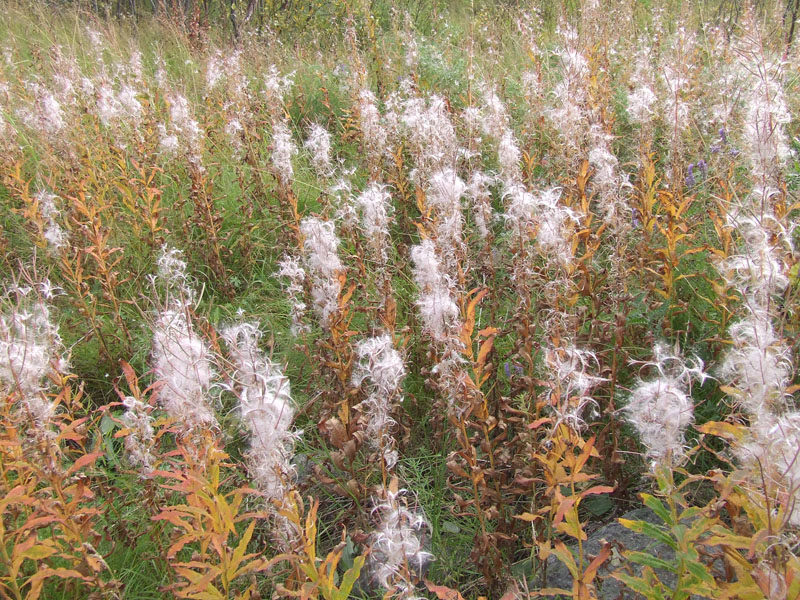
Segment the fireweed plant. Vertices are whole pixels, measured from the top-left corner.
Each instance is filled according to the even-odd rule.
[[[80,3],[46,8],[12,1],[0,21],[0,598],[445,598],[606,597],[611,589],[644,597],[794,600],[800,596],[800,416],[796,402],[799,312],[797,245],[800,51],[794,38],[797,3],[536,2],[526,7],[497,3],[337,2],[174,3],[108,8]],[[652,540],[650,553],[593,532],[614,522]]]

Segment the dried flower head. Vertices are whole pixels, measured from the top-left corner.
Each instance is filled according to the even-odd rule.
[[[372,512],[378,515],[379,524],[371,537],[371,550],[369,568],[372,578],[385,588],[400,597],[408,599],[413,598],[414,580],[423,576],[428,564],[434,559],[433,555],[424,549],[421,537],[430,527],[423,514],[409,509],[404,497],[404,490],[396,491],[384,490],[384,500],[378,500]]]
[[[359,404],[358,408],[363,414],[366,421],[366,431],[370,444],[381,453],[387,469],[392,469],[397,462],[398,456],[392,431],[395,422],[391,415],[395,409],[401,393],[401,385],[406,373],[405,365],[399,352],[394,348],[391,336],[387,334],[360,341],[355,349],[358,359],[353,371],[352,381],[354,385],[365,387],[368,393],[367,398]]]
[[[45,395],[49,387],[48,378],[67,373],[68,366],[57,325],[53,323],[46,300],[52,296],[54,290],[49,281],[45,280],[39,284],[30,286],[16,286],[7,290],[2,300],[2,311],[0,315],[0,386],[6,393],[17,392],[21,404],[34,420],[37,427],[44,427],[54,415],[55,406]]]

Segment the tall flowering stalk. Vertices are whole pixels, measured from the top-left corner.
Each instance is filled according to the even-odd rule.
[[[294,487],[295,471],[292,461],[295,442],[300,433],[291,428],[296,410],[291,396],[290,383],[277,366],[257,347],[262,334],[256,323],[242,323],[226,327],[221,333],[228,347],[235,370],[233,377],[233,389],[238,393],[240,416],[250,434],[250,447],[247,454],[248,466],[253,479],[266,498],[274,503],[273,515],[277,524],[276,536],[282,546],[291,545],[299,534],[279,512],[285,505],[289,491]]]
[[[278,263],[280,268],[277,275],[286,279],[287,282],[284,287],[290,306],[292,324],[290,330],[292,334],[296,336],[309,331],[311,327],[304,320],[307,310],[307,306],[304,300],[305,289],[304,286],[307,276],[299,258],[287,255]]]
[[[300,224],[300,232],[303,238],[304,258],[307,270],[311,280],[311,289],[314,307],[321,325],[326,329],[330,327],[339,310],[339,297],[342,290],[342,276],[344,272],[344,267],[338,256],[339,240],[335,232],[334,224],[329,221],[323,221],[315,217],[305,217]]]
[[[423,548],[423,536],[430,526],[422,512],[408,508],[406,490],[398,490],[397,480],[393,480],[389,487],[383,489],[383,496],[376,499],[372,513],[378,517],[378,525],[372,534],[370,540],[371,552],[367,567],[373,582],[377,583],[386,590],[388,596],[409,600],[416,600],[415,589],[415,582],[423,576],[428,565],[435,557]]]
[[[352,379],[353,385],[365,388],[368,396],[356,408],[362,413],[368,441],[373,448],[378,451],[384,467],[383,472],[391,471],[397,462],[398,456],[393,430],[396,423],[391,414],[396,411],[401,395],[401,385],[407,371],[400,354],[394,347],[391,335],[386,334],[366,339],[358,343],[356,350],[357,363],[354,368]]]
[[[47,279],[37,284],[16,286],[6,291],[0,314],[0,385],[10,397],[16,397],[20,405],[31,419],[35,428],[45,431],[54,417],[57,405],[47,396],[51,378],[67,373],[68,364],[57,326],[52,320],[47,301],[53,298],[57,291]]]
[[[312,165],[318,176],[322,178],[327,178],[333,176],[333,167],[331,155],[331,135],[322,125],[315,123],[310,127],[308,136],[304,144],[304,146],[309,152]]]
[[[691,382],[695,377],[702,383],[708,376],[703,372],[703,363],[696,358],[693,364],[687,365],[683,358],[663,344],[657,344],[654,348],[654,360],[645,364],[656,369],[658,375],[655,379],[640,381],[632,391],[625,409],[628,420],[640,436],[642,442],[656,465],[678,462],[684,453],[683,445],[685,429],[694,421],[694,408],[691,396]]]
[[[153,325],[153,340],[152,355],[154,375],[161,385],[158,394],[160,403],[166,411],[182,427],[188,430],[214,427],[218,424],[211,405],[209,393],[215,373],[213,368],[214,356],[209,346],[195,331],[191,322],[191,312],[194,302],[194,291],[189,284],[186,269],[186,263],[182,260],[180,250],[165,248],[158,260],[158,275],[153,279],[165,287],[166,300]]]

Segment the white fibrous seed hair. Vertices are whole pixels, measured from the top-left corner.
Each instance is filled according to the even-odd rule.
[[[518,180],[521,176],[520,162],[522,155],[513,132],[510,128],[507,128],[500,137],[498,143],[498,163],[501,177],[506,181],[512,182]]]
[[[268,499],[282,499],[293,482],[294,469],[291,463],[297,434],[291,428],[295,410],[291,396],[290,383],[279,368],[257,347],[262,334],[256,323],[242,323],[225,327],[221,333],[229,350],[232,362],[236,370],[234,376],[234,389],[239,394],[241,418],[250,433],[249,467],[255,481]]]
[[[157,269],[156,280],[162,283],[167,294],[166,303],[187,308],[194,302],[195,292],[189,281],[187,273],[187,264],[183,259],[183,254],[178,248],[171,248],[165,245],[162,249],[157,262]]]
[[[166,296],[164,307],[160,312],[153,326],[153,368],[156,379],[161,383],[158,393],[160,403],[167,413],[186,429],[216,426],[217,422],[211,406],[209,393],[214,375],[214,356],[208,345],[194,330],[191,323],[190,312],[194,297],[194,292],[188,282],[186,263],[182,260],[180,251],[164,247],[158,261],[158,271],[156,280],[164,284]]]
[[[464,246],[463,241],[463,217],[461,209],[461,197],[465,194],[467,187],[453,169],[448,167],[432,174],[428,183],[427,203],[433,209],[436,238],[436,244],[447,272],[455,272],[458,266],[459,256],[463,255]]]
[[[361,223],[368,245],[377,261],[383,265],[388,259],[389,240],[389,228],[391,205],[391,196],[386,185],[374,182],[366,187],[356,200],[362,215]]]
[[[729,334],[733,342],[733,348],[729,350],[720,368],[720,378],[737,390],[735,400],[754,421],[771,413],[783,403],[792,371],[792,365],[790,351],[775,332],[769,315],[764,309],[754,309],[748,317],[730,326]]]
[[[293,79],[294,72],[284,76],[280,75],[276,65],[271,65],[268,70],[264,80],[264,92],[267,108],[271,115],[273,121],[277,121],[281,119],[284,111],[284,99],[286,94],[292,87],[294,83]]]
[[[655,94],[649,85],[642,82],[633,92],[629,93],[627,98],[628,104],[627,110],[632,121],[639,124],[644,124],[648,122],[654,113],[653,106],[657,99]]]
[[[156,379],[162,384],[158,392],[159,401],[165,410],[181,426],[190,429],[216,426],[217,422],[210,404],[209,392],[214,375],[213,364],[213,354],[204,340],[193,330],[187,310],[182,307],[168,308],[160,313],[154,325],[153,352],[153,368]]]
[[[752,495],[763,502],[764,486],[774,507],[783,506],[783,517],[791,527],[800,527],[800,412],[795,411],[779,416],[763,417],[749,428],[747,437],[735,447],[735,454],[746,470],[750,471],[755,487]]]
[[[230,144],[234,150],[237,157],[241,157],[244,150],[244,144],[242,137],[244,129],[239,119],[231,118],[226,124],[224,130]]]
[[[785,127],[791,120],[791,114],[787,105],[783,89],[783,66],[780,60],[771,60],[768,51],[761,44],[759,39],[752,39],[740,53],[740,71],[748,75],[743,87],[745,91],[745,108],[743,138],[745,153],[753,168],[753,180],[764,186],[775,178],[782,169],[791,152],[785,132]]]
[[[292,158],[298,151],[288,127],[284,120],[273,125],[272,150],[272,163],[274,171],[276,175],[283,185],[290,185],[294,178],[294,173],[292,163]]]
[[[287,282],[284,287],[289,301],[292,321],[291,330],[292,335],[296,336],[303,333],[307,333],[310,329],[309,325],[303,321],[308,307],[303,300],[304,294],[304,285],[306,278],[306,273],[299,258],[287,255],[279,262],[279,267],[278,276],[286,278]]]
[[[387,469],[392,469],[398,460],[398,454],[395,448],[395,440],[392,430],[395,424],[392,414],[400,400],[402,382],[407,372],[400,353],[394,348],[391,336],[387,334],[360,341],[356,348],[357,361],[354,368],[352,378],[353,385],[363,387],[369,395],[357,406],[365,418],[367,438],[374,449],[380,451]]]
[[[539,203],[535,195],[526,189],[523,183],[504,181],[503,186],[503,197],[506,203],[506,210],[504,218],[514,232],[516,238],[525,241],[531,239],[534,234]]]
[[[447,106],[443,98],[433,95],[427,103],[423,98],[413,97],[403,102],[403,112],[400,118],[404,132],[415,158],[416,181],[420,182],[437,170],[454,165],[458,149],[458,142],[455,130],[449,117]]]
[[[377,502],[372,511],[379,519],[379,525],[372,534],[369,567],[373,579],[383,587],[401,598],[409,599],[414,598],[414,580],[423,576],[428,564],[434,559],[433,555],[424,549],[421,537],[431,527],[422,513],[409,509],[401,496],[404,491],[395,492],[384,490],[385,499]]]
[[[19,109],[18,115],[26,125],[41,135],[49,136],[53,138],[64,130],[65,126],[64,113],[60,102],[52,92],[38,83],[30,83],[25,86],[30,89],[34,97],[32,108],[24,107]]]
[[[742,238],[744,248],[740,254],[731,256],[722,263],[723,276],[727,272],[733,275],[725,277],[728,283],[734,285],[752,306],[766,306],[771,297],[782,292],[788,286],[789,282],[785,267],[776,247],[771,244],[771,232],[765,227],[765,223],[772,223],[777,230],[782,230],[779,221],[767,213],[760,218],[740,214],[735,216],[729,215],[728,223]],[[791,249],[791,239],[783,232],[782,236]]]
[[[425,331],[438,343],[445,342],[458,328],[459,309],[452,296],[449,279],[442,271],[435,247],[431,240],[427,239],[411,249],[411,258],[414,264],[414,277],[419,289],[419,296],[417,303]]]
[[[387,133],[381,121],[381,116],[377,106],[377,101],[373,93],[369,90],[365,88],[359,93],[358,102],[358,108],[359,122],[366,152],[370,161],[374,163],[379,163],[384,155],[387,151]]]
[[[610,142],[612,137],[597,126],[593,126],[590,130],[589,136],[593,147],[589,153],[588,159],[595,172],[590,182],[598,197],[598,202],[603,214],[605,222],[609,224],[621,224],[620,213],[624,208],[625,203],[620,195],[620,191],[627,181],[620,176],[618,168],[618,160],[611,150]]]
[[[122,421],[125,428],[129,430],[125,436],[124,445],[130,462],[139,469],[142,477],[148,477],[152,474],[155,458],[152,453],[152,448],[154,440],[154,431],[152,425],[152,418],[149,413],[147,405],[131,396],[126,396],[122,402],[127,411],[122,415]]]
[[[333,204],[336,208],[335,217],[336,221],[340,224],[341,231],[345,233],[353,233],[357,230],[359,223],[359,217],[355,199],[352,192],[352,186],[349,180],[344,177],[340,177],[335,184],[328,189]],[[348,176],[353,173],[347,173]]]
[[[508,133],[508,126],[509,120],[506,107],[493,86],[483,85],[480,90],[483,98],[483,104],[481,112],[481,127],[484,134],[490,137],[498,140]]]
[[[43,237],[47,241],[49,249],[57,253],[66,247],[68,243],[68,235],[61,227],[56,219],[60,214],[55,202],[58,198],[56,195],[49,193],[44,190],[41,190],[34,196],[38,206],[39,213],[46,224],[43,231]]]
[[[46,393],[49,387],[48,378],[66,373],[69,369],[57,325],[53,323],[46,301],[53,297],[55,288],[46,279],[35,287],[19,286],[7,290],[3,303],[3,310],[0,314],[0,387],[7,392],[19,393],[21,404],[34,421],[36,428],[44,428],[55,414],[54,404],[47,398]]]
[[[181,94],[175,93],[169,96],[169,107],[170,121],[169,128],[159,123],[160,147],[163,153],[173,154],[179,151],[184,152],[189,162],[193,167],[202,170],[203,141],[205,137],[205,133],[193,116],[188,99]]]
[[[584,426],[583,413],[586,406],[591,406],[596,409],[597,403],[590,394],[591,390],[607,379],[589,373],[593,370],[599,370],[599,361],[593,352],[570,345],[565,347],[548,349],[547,362],[556,381],[559,402],[552,405],[559,422],[564,422],[574,430],[578,430]]]
[[[491,193],[489,189],[494,182],[494,178],[487,175],[480,171],[474,171],[470,177],[465,192],[467,196],[471,201],[472,213],[472,217],[476,228],[481,239],[486,240],[489,235],[489,228],[493,220],[494,216],[491,203]]]
[[[571,226],[579,222],[579,216],[574,211],[560,203],[561,188],[551,188],[540,193],[537,198],[539,218],[539,226],[536,236],[537,244],[544,254],[558,264],[564,266],[572,262],[574,257],[572,243],[573,236]]]
[[[291,547],[298,538],[299,533],[289,520],[278,513],[285,505],[289,491],[295,486],[296,472],[292,461],[296,441],[302,432],[292,430],[295,408],[291,395],[290,383],[278,365],[271,361],[258,347],[262,333],[256,323],[242,323],[229,326],[222,330],[222,335],[229,349],[232,362],[236,370],[234,376],[234,390],[239,394],[239,408],[242,421],[250,433],[250,445],[247,455],[248,468],[257,486],[271,502],[271,512],[276,524],[274,534],[279,546],[284,549]]]
[[[324,178],[330,177],[333,173],[333,169],[331,155],[331,137],[329,132],[321,125],[316,123],[311,126],[308,137],[303,145],[309,151],[311,163],[318,176]]]
[[[633,390],[625,410],[629,422],[637,432],[647,450],[647,454],[658,463],[670,458],[675,462],[683,456],[684,430],[694,421],[693,404],[690,393],[690,386],[692,379],[697,379],[702,383],[708,377],[703,370],[703,362],[695,358],[692,364],[688,365],[683,358],[663,344],[657,344],[654,348],[654,361],[646,364],[658,370],[658,377],[649,381],[640,381]]]
[[[311,278],[311,290],[315,310],[322,326],[327,329],[331,323],[331,319],[338,311],[338,302],[341,291],[340,275],[344,269],[338,255],[339,240],[335,233],[334,224],[329,221],[323,221],[315,217],[306,217],[301,221],[300,230],[303,240],[303,245],[306,268]]]
[[[561,188],[553,188],[541,191],[538,195],[529,192],[521,182],[505,186],[504,196],[507,200],[506,221],[510,223],[518,238],[524,241],[530,240],[535,230],[537,244],[542,253],[559,265],[567,265],[573,260],[571,225],[579,221],[578,214],[560,203]]]

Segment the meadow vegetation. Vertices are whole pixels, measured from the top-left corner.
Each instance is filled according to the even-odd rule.
[[[0,599],[75,598],[303,599],[600,597],[610,581],[623,583],[628,597],[798,600],[800,594],[800,419],[796,401],[800,304],[796,226],[800,177],[800,51],[793,39],[798,2],[587,0],[583,2],[265,2],[249,4],[152,3],[154,8],[8,1],[0,20]],[[671,550],[664,558],[607,538],[594,553],[585,545],[593,531],[615,521]],[[548,584],[547,566],[565,564],[572,586]],[[648,507],[655,519],[630,519],[629,511]]]

